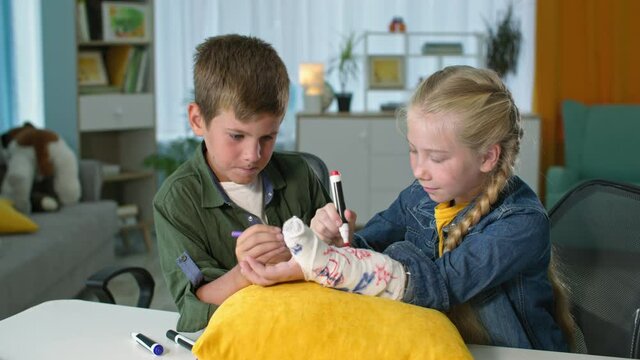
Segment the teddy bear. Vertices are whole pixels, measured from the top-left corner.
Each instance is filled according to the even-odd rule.
[[[78,202],[81,195],[81,188],[78,173],[78,163],[75,155],[63,139],[54,132],[46,129],[39,129],[27,122],[22,126],[10,130],[1,137],[6,166],[6,172],[0,188],[0,196],[8,198],[13,201],[16,209],[27,214],[33,211],[55,211],[62,205],[66,205]]]

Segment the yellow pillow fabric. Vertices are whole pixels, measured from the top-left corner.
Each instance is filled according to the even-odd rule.
[[[456,328],[445,315],[438,311],[407,304],[398,301],[349,293],[323,287],[317,284],[308,282],[297,282],[268,287],[251,286],[240,291],[229,298],[217,309],[205,330],[193,347],[192,352],[199,360],[222,359],[401,359],[473,359]]]
[[[38,230],[38,225],[26,216],[14,209],[10,200],[0,198],[0,234],[19,233],[34,232]]]

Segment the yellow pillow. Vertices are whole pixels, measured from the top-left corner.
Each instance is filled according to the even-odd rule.
[[[26,216],[14,209],[10,200],[0,198],[0,233],[3,234],[13,233],[34,232],[38,230],[38,225]]]
[[[207,327],[194,346],[192,352],[199,360],[218,359],[458,359],[473,359],[456,328],[442,312],[387,299],[354,294],[326,288],[314,283],[299,282],[267,287],[251,286],[238,292],[224,302],[213,315]]]

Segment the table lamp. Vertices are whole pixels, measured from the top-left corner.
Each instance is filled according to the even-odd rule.
[[[299,65],[299,81],[304,89],[304,112],[317,113],[322,112],[322,98],[324,86],[324,65],[321,63],[303,63]]]

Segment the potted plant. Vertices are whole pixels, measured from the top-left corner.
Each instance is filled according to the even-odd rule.
[[[494,28],[487,24],[488,37],[487,42],[487,54],[486,61],[487,67],[497,72],[499,76],[503,78],[509,73],[515,74],[517,67],[522,37],[520,29],[520,22],[513,17],[513,7],[510,3],[503,18],[499,19]]]
[[[158,153],[147,156],[143,161],[144,165],[153,169],[158,172],[160,182],[162,181],[177,169],[180,165],[191,157],[201,141],[200,139],[193,137],[183,137],[171,141],[167,143],[163,143],[159,144]]]
[[[355,32],[353,32],[344,37],[340,49],[338,56],[332,59],[328,72],[330,73],[335,70],[338,72],[338,80],[340,84],[340,91],[335,94],[338,104],[338,111],[343,112],[348,112],[350,109],[350,105],[353,93],[347,92],[347,84],[351,79],[356,80],[358,76],[359,69],[358,62],[358,57],[354,52],[354,48],[362,38],[361,36],[357,36]]]

